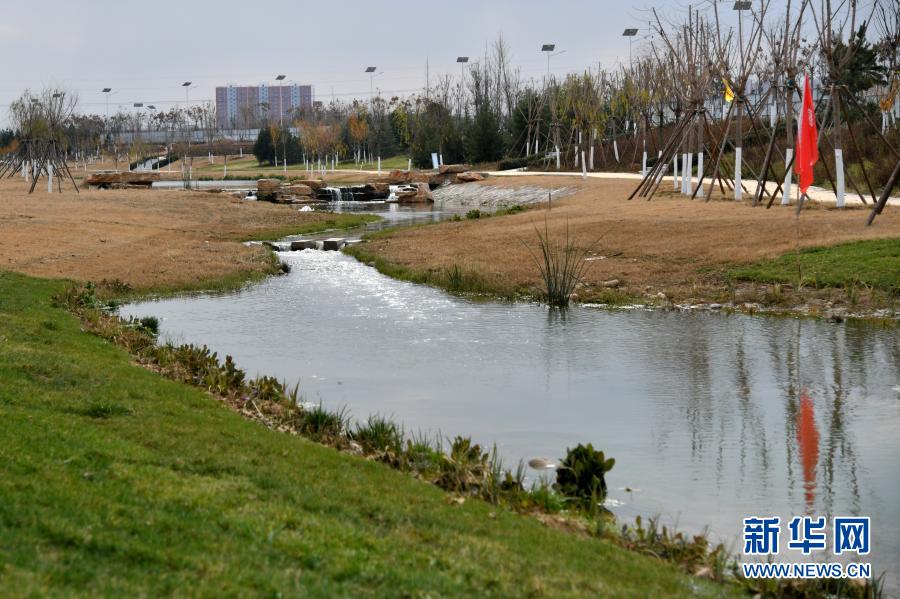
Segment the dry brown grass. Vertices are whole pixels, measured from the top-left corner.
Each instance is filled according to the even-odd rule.
[[[637,184],[636,180],[581,179],[566,177],[491,178],[490,184],[562,186],[578,186],[578,194],[554,203],[551,211],[537,209],[515,215],[414,228],[370,241],[365,251],[399,266],[415,270],[446,269],[456,265],[489,276],[497,289],[507,291],[537,286],[539,272],[522,241],[536,246],[535,226],[542,227],[547,216],[551,236],[563,236],[567,222],[574,238],[585,247],[598,240],[596,255],[606,257],[592,261],[585,281],[596,290],[604,280],[619,279],[629,293],[665,292],[675,298],[707,295],[723,286],[722,271],[729,265],[747,263],[788,252],[796,247],[796,224],[794,207],[756,208],[726,200],[692,201],[669,192],[657,195],[652,201],[625,199]],[[816,205],[802,211],[800,247],[820,246],[861,239],[900,236],[900,211],[888,208],[872,227],[865,227],[866,210],[854,208],[839,210]]]
[[[35,276],[96,281],[117,279],[137,289],[190,286],[200,281],[242,276],[250,272],[265,272],[271,265],[267,249],[244,247],[237,239],[285,226],[300,225],[334,217],[323,213],[300,213],[289,207],[240,200],[228,195],[197,192],[150,190],[83,190],[78,194],[68,186],[63,193],[46,194],[46,184],[42,180],[34,194],[28,196],[26,184],[20,179],[0,180],[0,270],[11,270]]]

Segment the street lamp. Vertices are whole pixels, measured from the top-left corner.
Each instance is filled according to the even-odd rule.
[[[283,130],[283,116],[284,112],[283,95],[283,82],[286,77],[284,74],[280,74],[275,77],[276,84],[279,86],[279,135],[281,136],[283,143],[283,152],[282,159],[284,172],[286,172],[286,141]],[[276,169],[277,167],[277,155],[276,157]]]
[[[734,199],[738,201],[742,200],[742,168],[743,104],[743,89],[739,89],[741,96],[735,98],[737,112],[737,116],[735,154]],[[751,9],[753,3],[749,0],[737,0],[733,6],[733,10],[738,12],[739,43],[741,79],[743,82],[744,55],[744,51],[742,29],[742,15],[743,11]]]
[[[550,75],[550,59],[555,56],[565,53],[566,50],[562,50],[558,52],[554,52],[556,47],[556,44],[543,44],[541,50],[541,51],[546,53],[547,57],[547,78],[549,81]]]
[[[632,63],[632,43],[634,38],[638,32],[638,28],[628,28],[624,30],[622,35],[628,38],[629,44],[629,67]]]
[[[370,104],[372,104],[374,96],[373,87],[373,80],[375,76],[375,72],[378,68],[374,66],[370,66],[365,69],[365,73],[368,73],[370,76]]]
[[[460,56],[456,58],[456,62],[460,64],[461,77],[460,78],[459,112],[460,120],[462,119],[462,106],[463,100],[464,78],[464,72],[465,66],[469,61],[469,56]]]

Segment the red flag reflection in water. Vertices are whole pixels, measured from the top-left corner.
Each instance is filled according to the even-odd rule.
[[[808,514],[812,511],[814,505],[818,454],[819,434],[815,423],[814,404],[808,393],[804,387],[801,391],[800,404],[797,425],[797,437],[803,473],[805,497]]]

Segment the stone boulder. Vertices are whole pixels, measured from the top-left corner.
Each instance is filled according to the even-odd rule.
[[[465,165],[459,164],[454,164],[446,165],[447,164],[439,166],[439,174],[445,175],[446,174],[454,174],[463,173],[469,171],[469,167]]]
[[[294,196],[311,196],[315,193],[312,187],[304,184],[296,183],[292,183],[289,185],[281,188],[279,193]]]
[[[455,183],[463,183],[472,182],[483,181],[485,177],[479,173],[467,171],[462,173],[456,174],[453,181]]]
[[[161,180],[158,172],[99,172],[90,175],[84,180],[84,184],[89,187],[97,187],[102,189],[106,188],[115,187],[127,188],[128,187],[151,187],[153,182]]]
[[[403,203],[420,203],[433,202],[434,200],[433,196],[427,183],[416,183],[416,192],[412,193],[408,191],[398,192],[397,194],[398,202]]]
[[[270,201],[275,200],[278,193],[281,187],[281,182],[276,179],[259,179],[257,182],[257,196],[259,200],[263,200]]]
[[[311,188],[315,193],[322,189],[326,186],[325,182],[321,179],[305,179],[303,180],[296,180],[291,182],[291,185],[305,185]]]

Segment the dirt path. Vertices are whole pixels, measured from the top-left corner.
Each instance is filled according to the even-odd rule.
[[[78,195],[68,186],[63,193],[47,194],[43,186],[30,196],[22,179],[0,180],[0,270],[12,270],[35,276],[96,281],[117,279],[136,288],[188,285],[203,280],[241,276],[249,271],[263,272],[271,267],[268,249],[246,247],[237,239],[259,232],[335,218],[325,213],[299,213],[296,209],[259,202],[246,202],[229,195],[197,192],[150,190],[82,190]]]
[[[540,209],[509,216],[449,223],[406,230],[368,242],[365,251],[397,265],[419,271],[450,268],[455,265],[488,278],[492,287],[507,291],[536,286],[539,273],[524,243],[536,246],[535,226],[543,229],[545,216],[552,238],[563,239],[567,225],[572,237],[582,246],[597,241],[596,254],[587,273],[587,297],[598,292],[603,282],[618,279],[624,292],[636,295],[655,295],[661,292],[678,299],[713,296],[723,291],[722,271],[728,266],[777,256],[796,248],[796,221],[793,207],[756,208],[731,201],[692,201],[666,191],[651,201],[625,199],[637,183],[631,180],[591,178],[585,181],[578,180],[578,193],[554,204],[550,212]],[[900,210],[887,208],[872,227],[865,227],[867,211],[861,208],[836,209],[812,204],[801,215],[801,247],[828,245],[851,240],[900,236]],[[530,177],[490,178],[485,184],[557,186],[573,180],[562,177]]]

